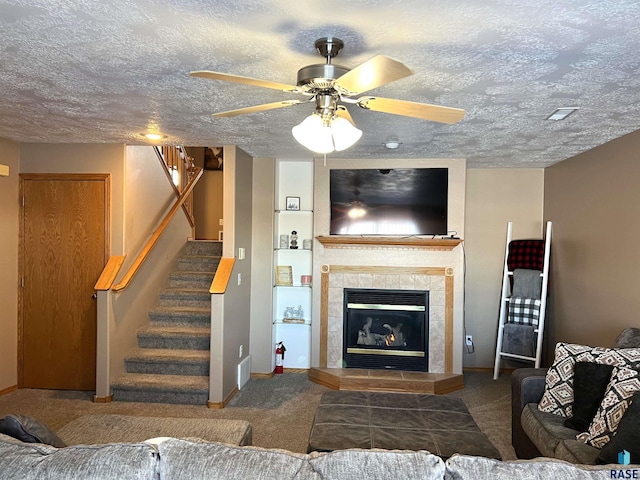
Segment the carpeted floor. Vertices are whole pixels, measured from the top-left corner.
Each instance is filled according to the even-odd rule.
[[[116,414],[161,417],[242,419],[251,423],[253,430],[253,444],[260,447],[276,448],[305,453],[315,411],[322,393],[329,389],[308,381],[306,374],[285,373],[269,379],[253,378],[231,401],[227,407],[221,410],[209,409],[205,406],[118,402],[103,404],[92,403],[92,392],[21,389],[0,397],[0,418],[12,413],[35,417],[55,430],[83,415],[94,414]],[[493,381],[491,372],[465,372],[465,389],[448,394],[463,399],[480,428],[490,438],[505,460],[516,458],[511,444],[510,419],[510,387],[508,374],[503,374],[497,381]]]

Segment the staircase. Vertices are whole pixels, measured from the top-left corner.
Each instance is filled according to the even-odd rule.
[[[178,270],[170,273],[170,286],[159,293],[160,302],[158,306],[149,311],[150,324],[138,332],[138,346],[125,357],[125,373],[118,377],[112,385],[113,400],[118,401],[147,402],[206,405],[209,395],[210,323],[211,307],[209,289],[221,257],[222,242],[189,240],[178,260]]]

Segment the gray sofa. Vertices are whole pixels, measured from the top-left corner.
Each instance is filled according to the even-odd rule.
[[[618,471],[620,465],[600,466],[576,465],[552,459],[507,462],[481,457],[454,455],[445,462],[439,457],[423,451],[374,450],[352,449],[324,453],[298,454],[285,451],[176,438],[138,443],[120,443],[96,445],[79,445],[61,448],[35,443],[24,443],[0,434],[0,477],[15,480],[55,479],[74,480],[145,480],[276,479],[317,480],[326,479],[347,480],[351,479],[384,480],[395,478],[458,480],[467,479],[499,479],[510,480],[514,478],[539,479],[559,478],[568,479],[597,479],[612,478],[612,470]],[[627,471],[638,471],[631,466],[626,466]]]
[[[554,414],[539,411],[537,405],[544,394],[546,368],[522,368],[514,371],[511,376],[512,406],[512,444],[519,459],[531,459],[537,457],[551,457],[578,464],[595,464],[600,450],[576,440],[576,436],[579,432],[563,425],[565,418]],[[635,348],[640,347],[640,328],[627,328],[619,335],[614,343],[613,348]]]

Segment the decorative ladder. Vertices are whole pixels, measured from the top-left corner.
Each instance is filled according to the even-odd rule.
[[[544,243],[543,257],[537,260],[542,260],[542,268],[541,272],[542,282],[541,288],[539,318],[537,326],[534,330],[535,342],[535,356],[527,356],[510,353],[503,351],[503,334],[508,315],[509,303],[511,299],[510,287],[515,269],[520,268],[528,268],[518,264],[518,259],[510,257],[510,245],[512,241],[512,222],[508,222],[501,294],[494,372],[494,381],[499,377],[500,362],[502,358],[509,358],[518,360],[534,362],[535,368],[539,368],[542,350],[543,336],[545,322],[547,299],[551,233],[552,223],[546,222],[546,234],[543,240],[534,241]]]

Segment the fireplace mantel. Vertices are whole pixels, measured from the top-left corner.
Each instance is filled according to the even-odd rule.
[[[316,239],[326,248],[348,248],[354,246],[365,247],[369,246],[374,247],[405,247],[434,250],[452,250],[463,241],[460,239],[442,238],[438,239],[433,238],[415,237],[375,236],[329,235],[331,236],[317,236]]]

